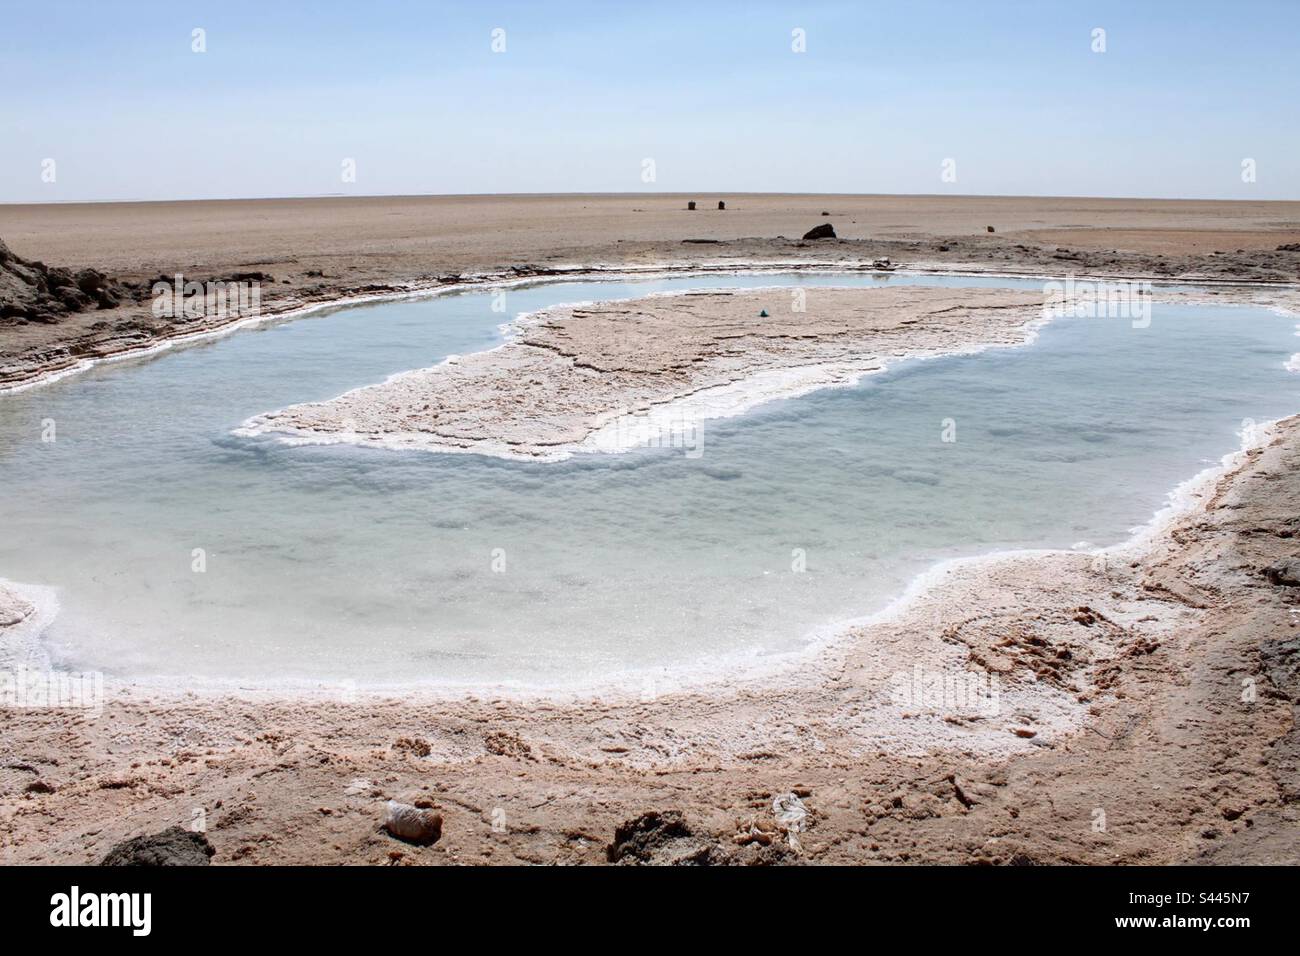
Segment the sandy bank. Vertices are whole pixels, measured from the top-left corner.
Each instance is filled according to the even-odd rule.
[[[727,210],[686,211],[686,201],[707,196],[647,195],[590,195],[364,197],[208,202],[0,205],[0,236],[19,255],[76,270],[90,265],[144,289],[159,275],[200,282],[241,274],[260,274],[262,315],[285,314],[306,306],[451,286],[477,276],[544,275],[555,269],[660,269],[680,264],[733,269],[742,264],[804,261],[847,270],[886,256],[906,269],[1150,277],[1191,281],[1295,282],[1300,276],[1298,203],[1165,201],[1030,197],[729,195]],[[211,316],[182,321],[153,315],[147,297],[110,309],[91,309],[60,317],[52,323],[0,320],[0,388],[23,384],[103,358],[134,353],[229,324]],[[833,224],[840,239],[804,242],[798,237],[821,221]]]

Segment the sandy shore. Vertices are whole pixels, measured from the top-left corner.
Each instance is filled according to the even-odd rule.
[[[204,826],[219,863],[604,863],[617,826],[648,813],[681,812],[681,828],[646,822],[630,859],[757,863],[846,862],[1050,863],[1300,862],[1295,835],[1300,818],[1300,581],[1292,567],[1300,524],[1300,419],[1288,419],[1219,471],[1183,488],[1179,508],[1128,545],[1101,553],[1033,552],[951,563],[918,580],[905,597],[782,676],[629,700],[525,701],[480,697],[203,695],[106,685],[100,711],[66,707],[5,708],[0,714],[0,862],[94,862],[122,839],[175,826]],[[276,273],[269,312],[362,295],[450,286],[477,270],[499,277],[544,274],[555,265],[722,267],[782,257],[850,267],[883,255],[906,265],[967,271],[1295,280],[1300,257],[1275,247],[1299,239],[1300,204],[1167,203],[1084,200],[964,200],[935,197],[728,197],[728,211],[686,213],[675,198],[619,196],[295,201],[134,206],[0,207],[0,233],[18,253],[140,277],[184,268],[199,278],[254,266]],[[825,347],[854,374],[870,370],[871,358],[918,347],[916,328],[864,306],[846,330],[823,328],[811,291],[806,340],[749,341],[729,366],[718,317],[747,317],[761,292],[715,300],[676,342],[675,360],[635,370],[649,404],[703,384],[802,362]],[[148,321],[141,304],[74,314],[55,324],[0,327],[0,378],[8,385],[208,328]],[[542,317],[517,340],[565,361],[619,353],[618,324],[568,311]],[[1024,337],[1025,303],[990,299],[983,320],[954,328],[927,293],[906,305],[918,325],[956,349]],[[424,849],[394,840],[379,829],[387,798],[431,803],[444,815],[443,838]],[[518,442],[542,450],[597,434],[608,395]],[[446,405],[469,443],[532,424],[500,402],[476,418],[468,405]],[[12,649],[40,603],[0,587],[0,643]],[[773,816],[773,799],[796,793],[809,813],[795,852]],[[815,243],[776,238],[814,225],[825,210],[847,241]],[[411,413],[418,396],[450,402],[438,373],[418,377],[398,408]],[[1275,304],[1294,290],[1219,289],[1225,300]],[[518,375],[493,381],[510,390],[525,385]]]
[[[947,564],[915,584],[911,594],[784,678],[636,701],[596,700],[573,704],[423,697],[339,699],[160,696],[109,687],[102,713],[49,708],[9,711],[0,772],[0,862],[94,861],[124,837],[203,820],[219,862],[414,863],[603,863],[615,826],[648,812],[681,811],[689,833],[654,833],[647,859],[691,857],[730,862],[1297,862],[1300,733],[1295,721],[1300,655],[1297,588],[1265,570],[1292,556],[1300,521],[1300,423],[1292,418],[1217,473],[1185,487],[1180,510],[1139,540],[1111,551],[1018,553]],[[445,816],[444,837],[428,849],[396,842],[378,829],[386,798],[427,801]],[[772,800],[781,793],[799,793],[810,815],[796,854],[773,829]],[[930,675],[966,680],[958,697],[933,695]]]
[[[990,289],[900,288],[712,291],[555,308],[521,318],[511,340],[500,348],[452,359],[433,368],[400,374],[326,402],[296,405],[253,418],[236,432],[245,435],[275,433],[302,441],[335,442],[436,451],[462,451],[529,460],[562,460],[576,451],[622,451],[646,442],[687,444],[701,420],[739,414],[761,402],[834,385],[848,385],[903,358],[932,356],[1025,342],[1042,316],[1043,294]]]
[[[797,263],[853,268],[886,256],[904,268],[1296,283],[1300,270],[1300,244],[1300,203],[934,196],[725,195],[726,211],[715,210],[714,196],[632,195],[381,197],[210,202],[0,205],[0,237],[18,255],[74,270],[92,266],[125,283],[119,307],[71,312],[40,322],[0,319],[0,388],[17,385],[103,357],[124,354],[228,325],[239,316],[159,317],[152,313],[151,283],[162,276],[204,283],[256,275],[263,318],[348,299],[592,268],[736,268],[738,264]],[[834,224],[838,240],[801,241],[803,233],[823,222]],[[700,200],[700,210],[686,211],[690,199]]]

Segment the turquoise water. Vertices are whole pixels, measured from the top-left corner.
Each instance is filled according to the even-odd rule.
[[[1135,330],[1127,319],[1058,319],[1029,347],[905,364],[855,386],[767,404],[742,417],[705,422],[700,458],[667,447],[532,465],[479,457],[324,446],[294,447],[230,434],[246,417],[297,402],[324,399],[394,373],[499,344],[502,315],[485,292],[353,308],[250,330],[152,358],[107,364],[45,387],[0,397],[0,578],[55,587],[62,608],[44,638],[59,665],[129,677],[495,684],[556,688],[698,668],[729,669],[801,648],[815,629],[880,607],[917,572],[940,558],[1007,548],[1114,543],[1152,515],[1175,485],[1237,446],[1242,419],[1267,420],[1297,411],[1297,378],[1282,367],[1296,348],[1294,321],[1255,309],[1157,305],[1149,328]],[[625,297],[688,287],[875,284],[867,277],[711,277],[696,279],[535,285],[508,292],[509,314],[568,301]],[[889,283],[1041,287],[1041,282],[890,277]],[[955,420],[956,442],[940,441],[945,418]],[[47,419],[55,424],[56,442],[40,440]],[[205,570],[195,572],[195,549],[203,549]]]

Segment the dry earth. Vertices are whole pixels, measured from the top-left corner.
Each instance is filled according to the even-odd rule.
[[[852,267],[886,256],[907,268],[1200,278],[1264,282],[1300,280],[1300,202],[1175,201],[1033,197],[605,194],[593,195],[362,197],[205,202],[0,205],[0,235],[15,255],[78,274],[89,266],[104,273],[121,305],[52,314],[49,321],[0,320],[0,388],[84,362],[224,325],[230,317],[169,318],[152,315],[152,282],[178,274],[197,282],[248,279],[260,283],[262,314],[271,315],[342,298],[442,287],[476,276],[518,277],[582,267],[734,267],[741,263],[798,261]],[[832,222],[840,238],[803,242],[799,237],[818,223]],[[690,199],[699,200],[699,210],[686,211]]]

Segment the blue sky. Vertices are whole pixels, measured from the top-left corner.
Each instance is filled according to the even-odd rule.
[[[522,3],[312,2],[130,3],[0,0],[0,83],[9,93],[0,112],[0,202],[253,197],[295,195],[567,191],[798,191],[1300,199],[1300,0],[1101,2],[868,2]],[[206,53],[191,52],[193,29],[206,30]],[[1106,30],[1106,53],[1093,53],[1093,29]],[[494,28],[505,29],[505,53],[490,49]],[[795,28],[806,31],[806,53],[791,51]],[[1242,160],[1255,160],[1256,182],[1242,182]],[[344,159],[356,161],[356,182],[341,181]],[[956,182],[942,180],[943,160],[955,160]],[[643,160],[654,160],[654,182],[642,181]],[[54,159],[54,182],[41,180],[46,159]]]

